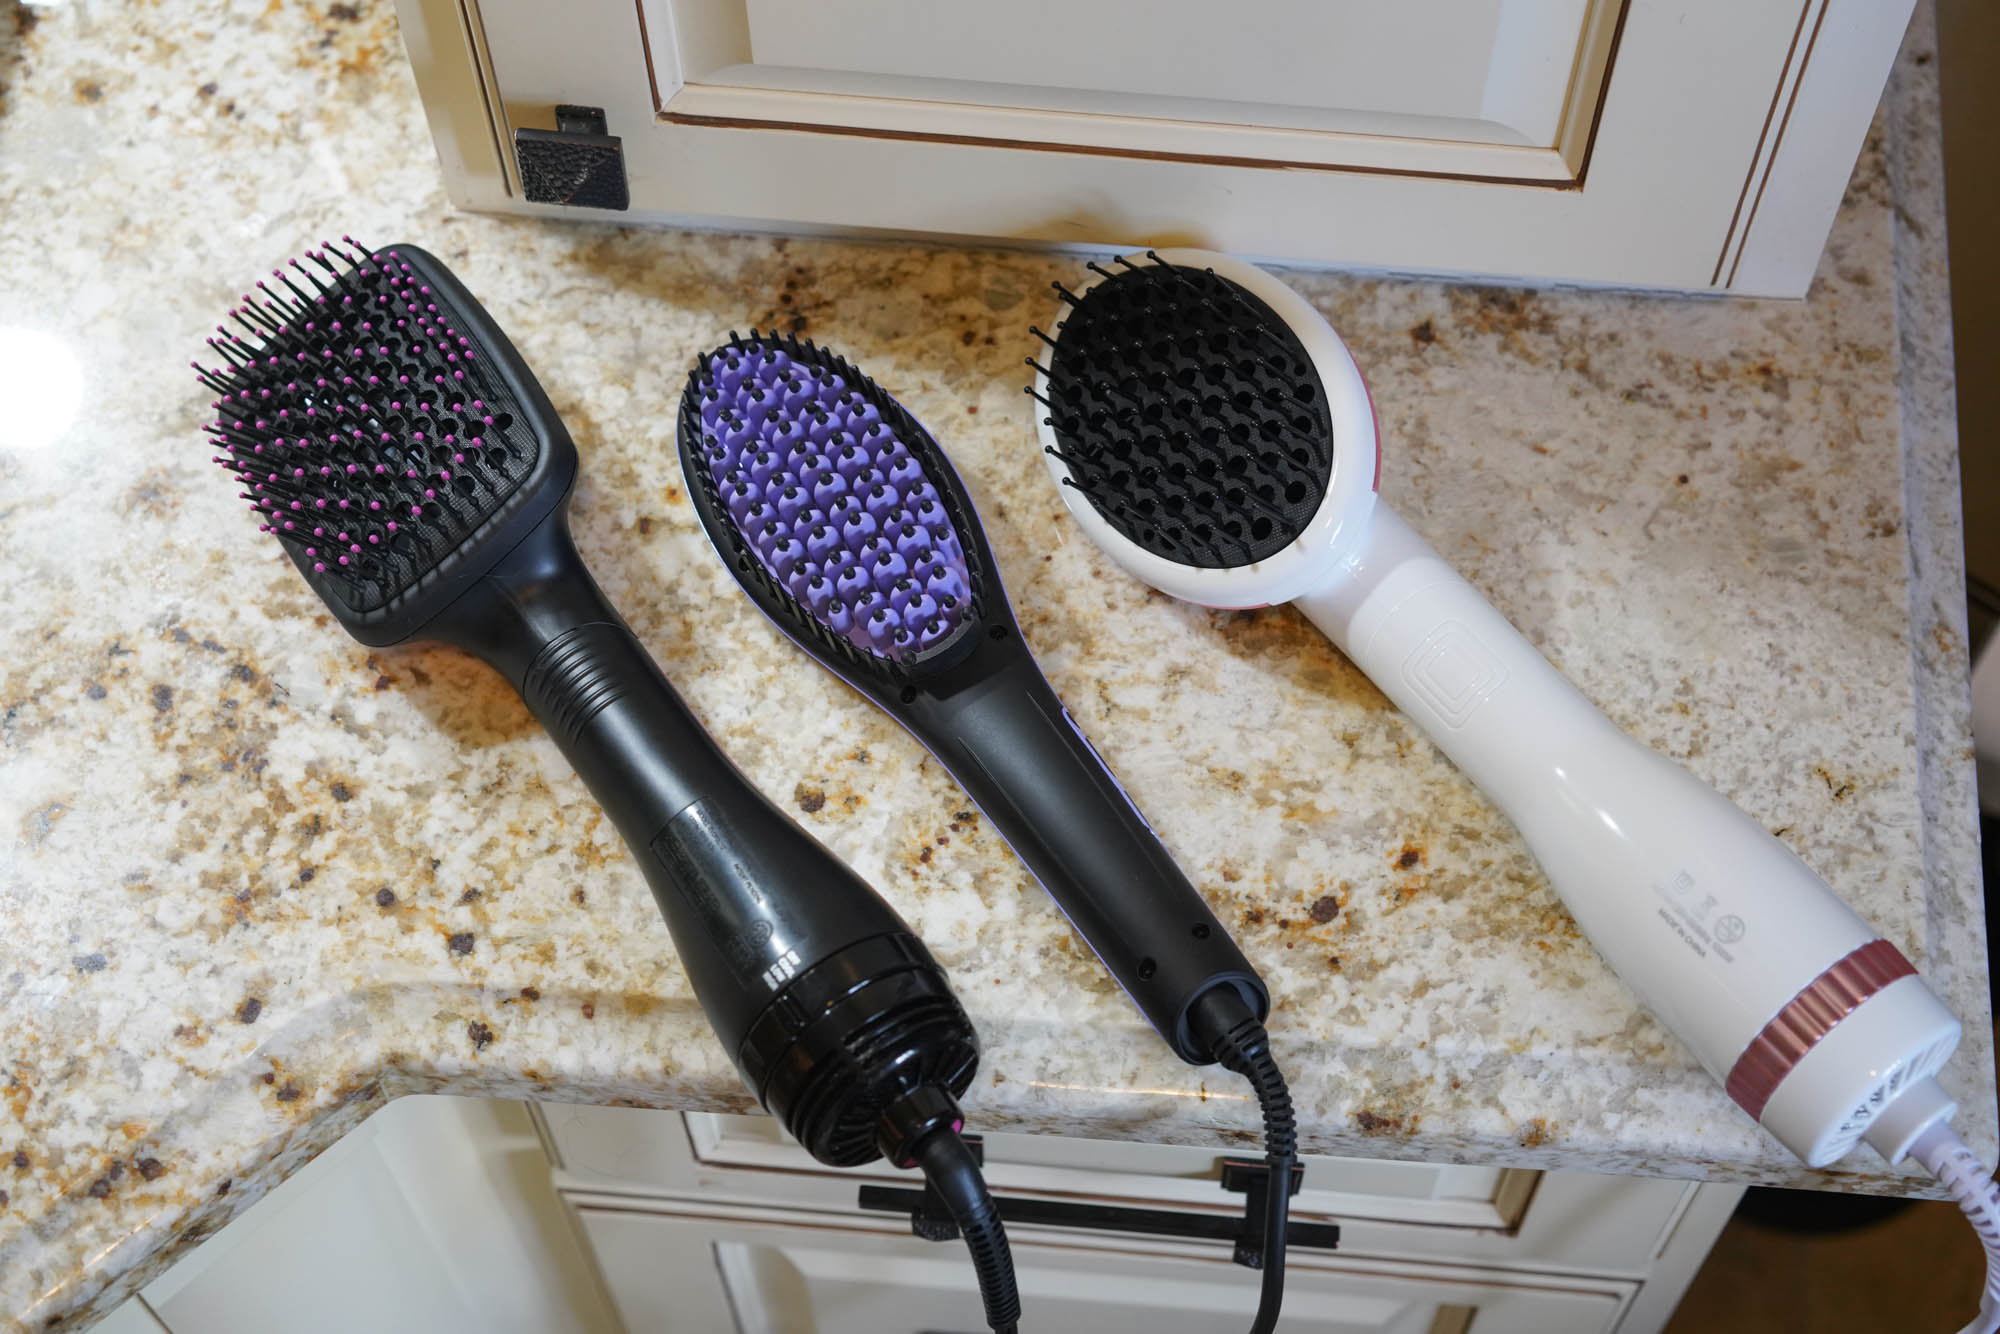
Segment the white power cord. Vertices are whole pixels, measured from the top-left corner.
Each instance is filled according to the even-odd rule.
[[[1986,1249],[1986,1290],[1980,1294],[1980,1317],[1957,1334],[2000,1334],[2000,1190],[1988,1169],[1952,1128],[1952,1115],[1959,1107],[1932,1077],[1912,1080],[1874,1118],[1862,1136],[1888,1163],[1916,1157],[1953,1194]]]
[[[1910,1155],[1916,1158],[1945,1185],[1973,1225],[1987,1254],[1987,1273],[1978,1318],[1963,1328],[1960,1334],[1996,1334],[2000,1329],[2000,1191],[1987,1168],[1957,1135],[1948,1121],[1940,1119],[1920,1133],[1910,1148]]]
[[[1945,1186],[1971,1222],[1987,1255],[1987,1273],[1978,1317],[1959,1334],[2000,1334],[2000,1185],[1996,1185],[1988,1169],[1954,1131],[1949,1121],[1957,1105],[1932,1077],[1910,1081],[1872,1120],[1863,1138],[1890,1164],[1914,1156]]]

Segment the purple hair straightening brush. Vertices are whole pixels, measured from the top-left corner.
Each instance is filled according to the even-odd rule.
[[[1192,1065],[1218,1062],[1251,1080],[1264,1115],[1271,1182],[1292,1180],[1296,1137],[1290,1098],[1261,1024],[1270,1004],[1262,981],[1105,766],[1046,681],[1020,634],[972,503],[941,449],[902,406],[849,363],[806,340],[752,332],[700,358],[683,393],[678,431],[680,457],[696,512],[727,568],[773,624],[922,741],[976,802],[1163,1038]],[[1281,1302],[1289,1190],[1265,1191],[1263,1285],[1255,1331],[1273,1329]]]

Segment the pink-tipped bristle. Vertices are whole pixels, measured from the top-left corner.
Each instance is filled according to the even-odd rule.
[[[463,438],[442,402],[414,402],[412,392],[428,382],[439,401],[463,387],[504,398],[505,390],[472,373],[474,347],[458,328],[460,314],[419,279],[410,259],[389,252],[377,257],[346,235],[282,262],[227,308],[224,320],[205,341],[215,364],[190,363],[216,414],[202,429],[213,460],[241,482],[263,529],[294,545],[314,523],[296,527],[285,515],[338,517],[338,546],[313,556],[306,569],[376,595],[418,575],[471,531],[481,516],[528,474],[537,446],[509,445],[504,418],[487,411],[480,435]],[[276,470],[248,463],[269,451]],[[448,412],[466,414],[461,400]]]

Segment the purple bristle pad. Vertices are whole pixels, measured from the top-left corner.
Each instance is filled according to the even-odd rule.
[[[788,456],[803,447],[816,446],[805,424],[796,418],[786,419],[780,418],[782,424],[770,437],[771,448],[781,455]]]
[[[899,578],[889,592],[892,605],[900,611],[921,600],[925,595],[921,585],[916,581],[906,576]]]
[[[836,529],[822,521],[807,531],[805,538],[808,560],[817,565],[844,548]]]
[[[725,503],[736,522],[741,523],[751,510],[761,505],[761,496],[757,487],[745,477],[722,483],[722,492]]]
[[[867,471],[872,467],[872,456],[864,450],[860,443],[852,440],[844,440],[833,456],[833,469],[851,486]]]
[[[872,581],[868,574],[857,562],[844,567],[835,577],[836,596],[843,603],[849,605],[873,587]]]
[[[937,490],[876,405],[849,387],[841,375],[754,341],[720,350],[709,359],[701,395],[702,453],[727,513],[764,568],[822,625],[862,650],[891,659],[921,652],[949,640],[970,614],[970,571]]]
[[[766,559],[772,571],[787,580],[799,568],[806,558],[805,548],[796,538],[786,537],[772,544]],[[761,540],[768,541],[768,535]]]
[[[842,537],[847,546],[858,553],[880,533],[880,525],[876,519],[864,510],[851,510],[842,521]]]
[[[926,577],[926,586],[929,592],[942,603],[947,596],[962,604],[969,598],[969,589],[963,571],[948,565],[939,565]]]
[[[797,528],[804,520],[803,527],[808,530],[823,520],[823,516],[813,508],[810,495],[794,483],[785,482],[777,490],[770,500],[775,506],[779,518]]]
[[[902,496],[885,484],[878,484],[863,494],[863,505],[866,512],[880,524],[888,524],[902,509]]]
[[[838,500],[850,493],[846,479],[831,469],[815,472],[808,480],[815,504],[823,509],[829,508]]]

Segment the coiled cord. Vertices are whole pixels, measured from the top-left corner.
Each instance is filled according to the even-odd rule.
[[[2000,1186],[1995,1183],[1988,1169],[1959,1137],[1946,1120],[1940,1119],[1922,1132],[1909,1147],[1909,1155],[1917,1158],[1948,1190],[1972,1224],[1987,1254],[1987,1273],[1978,1317],[1959,1334],[1996,1334],[2000,1329]]]
[[[1001,1220],[976,1161],[956,1130],[940,1127],[917,1143],[914,1153],[929,1184],[948,1207],[965,1240],[974,1265],[988,1324],[995,1334],[1016,1334],[1021,1310],[1010,1250]]]
[[[1224,1068],[1249,1080],[1263,1115],[1267,1180],[1259,1305],[1250,1334],[1273,1334],[1282,1308],[1292,1175],[1297,1157],[1296,1120],[1289,1089],[1272,1052],[1265,1027],[1233,985],[1215,987],[1197,1000],[1189,1016],[1195,1034]],[[924,1133],[902,1161],[913,1158],[963,1234],[974,1265],[988,1324],[995,1334],[1017,1334],[1021,1308],[1010,1249],[997,1207],[989,1194],[977,1161],[960,1136],[953,1121]]]
[[[1233,987],[1218,986],[1198,1000],[1193,1018],[1197,1031],[1209,1036],[1209,1045],[1220,1065],[1250,1081],[1265,1123],[1265,1159],[1268,1169],[1263,1254],[1259,1306],[1250,1334],[1273,1334],[1283,1303],[1291,1182],[1297,1152],[1296,1120],[1288,1087],[1272,1053],[1267,1032]]]

